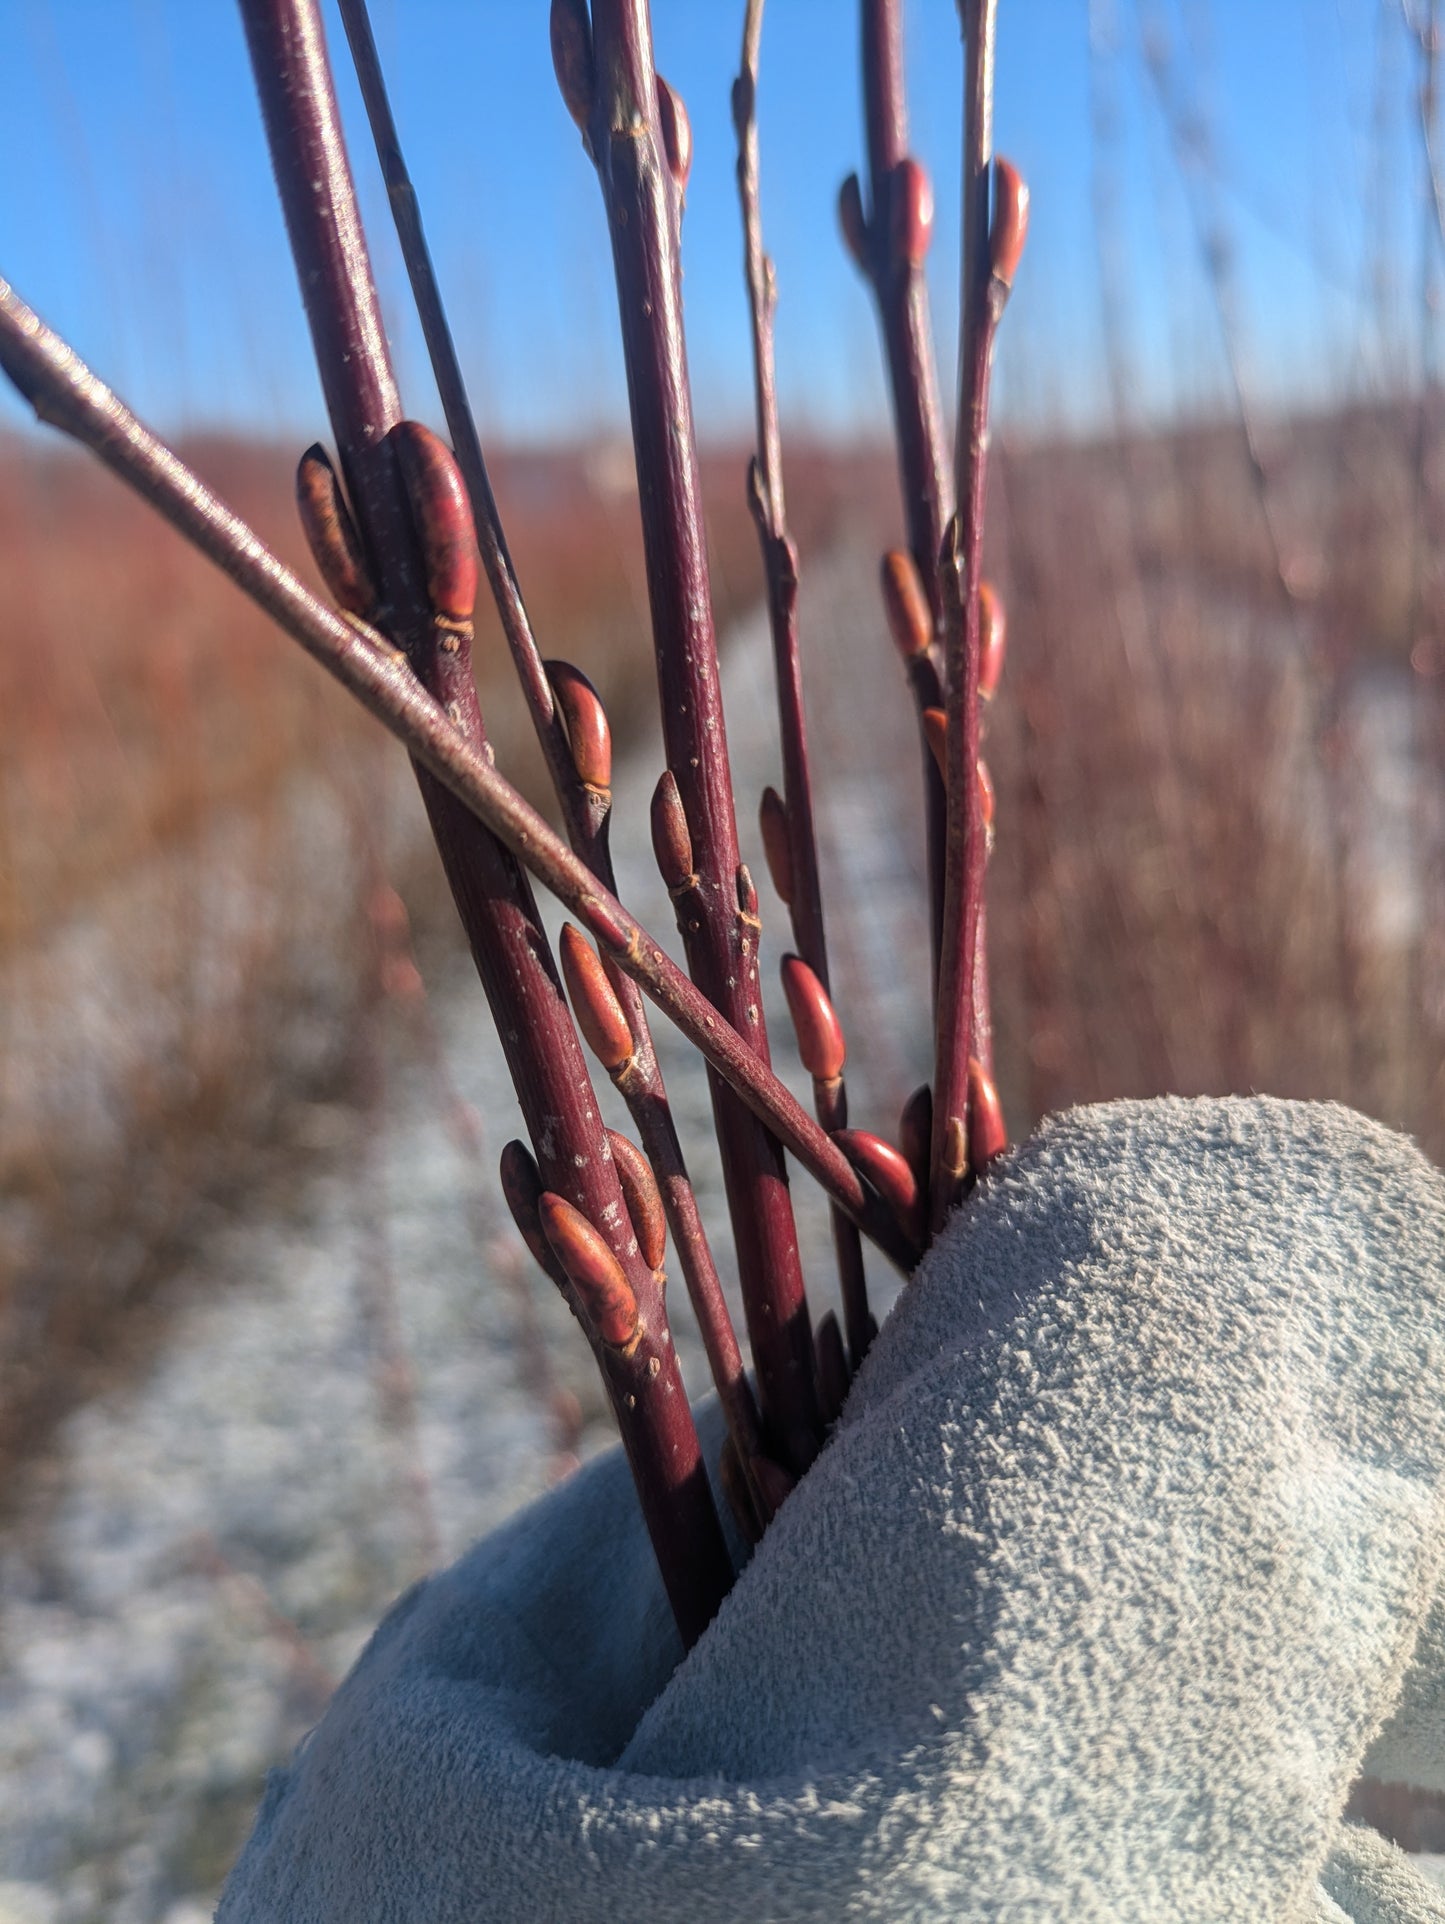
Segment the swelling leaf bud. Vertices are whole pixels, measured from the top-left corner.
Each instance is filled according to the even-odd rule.
[[[616,1073],[631,1060],[636,1048],[625,1013],[597,953],[575,925],[565,924],[560,934],[559,951],[563,973],[578,1025],[598,1060],[609,1073]]]
[[[601,1340],[611,1348],[626,1349],[638,1331],[639,1315],[636,1300],[620,1261],[604,1237],[578,1209],[554,1192],[543,1192],[538,1205],[542,1228],[582,1307]]]
[[[821,1081],[833,1081],[841,1074],[847,1054],[841,1025],[826,990],[814,970],[797,955],[789,954],[782,957],[781,974],[803,1065],[814,1078]]]
[[[1005,289],[1011,289],[1024,248],[1028,229],[1030,196],[1027,186],[1012,163],[1000,156],[994,162],[994,206],[989,239],[991,268],[994,279]]]
[[[362,620],[373,621],[380,601],[370,575],[357,531],[342,493],[339,478],[324,447],[316,443],[301,456],[296,476],[296,498],[303,534],[321,577],[338,608]]]
[[[885,554],[881,566],[881,582],[889,628],[896,647],[905,662],[914,660],[928,649],[932,636],[932,617],[917,567],[911,555],[902,550],[891,550]]]
[[[478,559],[470,504],[459,469],[451,450],[430,430],[418,422],[403,419],[390,432],[389,439],[397,455],[413,522],[420,544],[428,596],[436,615],[449,626],[470,630],[475,607],[478,578]]]
[[[612,771],[612,744],[610,726],[601,698],[591,681],[580,669],[565,661],[553,659],[543,662],[555,701],[564,723],[573,760],[579,778],[587,787],[600,791],[610,791]]]

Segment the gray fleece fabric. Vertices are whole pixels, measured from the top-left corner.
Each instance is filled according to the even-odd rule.
[[[788,1502],[700,1644],[682,1663],[621,1458],[603,1458],[396,1605],[288,1770],[277,1772],[217,1914],[223,1924],[468,1924],[661,1917],[691,1924],[840,1924],[840,1920],[1228,1920],[1242,1924],[1445,1919],[1441,1897],[1391,1845],[1340,1820],[1361,1765],[1445,1786],[1445,1610],[1436,1605],[1445,1548],[1445,1180],[1405,1141],[1337,1106],[1162,1099],[1064,1114],[997,1166],[927,1259],[880,1334],[827,1449]]]

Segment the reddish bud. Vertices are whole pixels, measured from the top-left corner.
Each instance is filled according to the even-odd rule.
[[[550,35],[553,64],[560,90],[569,114],[585,135],[589,123],[595,90],[595,68],[590,21],[586,0],[551,0]]]
[[[759,818],[761,835],[767,864],[776,893],[786,906],[792,902],[793,883],[790,829],[786,806],[782,798],[772,786],[767,786],[762,793]]]
[[[994,204],[989,243],[992,275],[1007,290],[1012,286],[1025,244],[1028,229],[1030,196],[1027,186],[1012,163],[999,155],[994,162]]]
[[[1005,658],[1007,627],[1005,612],[1001,599],[989,582],[982,582],[979,591],[979,695],[985,701],[992,699],[1000,681]]]
[[[606,1132],[612,1151],[614,1164],[643,1259],[654,1272],[661,1268],[665,1256],[666,1238],[666,1220],[661,1196],[652,1167],[638,1147],[627,1137],[609,1128]]]
[[[978,1059],[970,1057],[968,1065],[969,1125],[970,1161],[975,1171],[981,1173],[991,1161],[1008,1146],[1007,1130],[996,1085]]]
[[[378,598],[364,556],[359,536],[342,493],[338,476],[323,446],[315,444],[304,453],[298,465],[296,484],[297,503],[304,537],[327,589],[340,609],[362,620],[372,621],[378,608]]]
[[[943,708],[931,707],[924,710],[921,718],[926,740],[935,760],[940,776],[946,780],[947,776],[947,718]]]
[[[475,608],[478,578],[478,559],[470,502],[454,455],[434,433],[419,422],[404,420],[395,424],[388,437],[397,454],[421,551],[428,596],[437,615],[448,623],[469,629]]]
[[[861,187],[856,174],[850,174],[843,183],[839,193],[838,210],[840,225],[845,244],[856,265],[866,274],[870,271],[869,255],[870,241],[867,219],[864,212]]]
[[[816,1328],[815,1347],[819,1395],[825,1424],[829,1426],[836,1422],[847,1396],[850,1380],[844,1343],[835,1312],[828,1310],[820,1320]]]
[[[681,797],[675,777],[670,769],[664,771],[654,791],[651,804],[651,832],[655,856],[662,878],[670,891],[684,889],[695,880],[691,838]]]
[[[835,1132],[835,1140],[882,1198],[915,1241],[922,1237],[922,1219],[920,1189],[913,1170],[901,1151],[881,1137],[866,1131],[849,1129]]]
[[[659,111],[664,148],[670,170],[680,190],[685,192],[692,164],[692,134],[689,117],[681,97],[659,73],[657,80]]]
[[[620,1261],[604,1237],[577,1208],[552,1191],[542,1193],[538,1206],[542,1227],[550,1245],[574,1289],[580,1303],[601,1340],[613,1348],[625,1349],[637,1332],[639,1320],[638,1306]]]
[[[912,157],[907,157],[898,163],[893,175],[891,192],[892,240],[895,257],[916,268],[924,263],[931,240],[934,217],[934,199],[930,177],[921,163]]]
[[[613,1074],[632,1059],[636,1047],[624,1011],[597,953],[578,929],[570,923],[563,926],[558,943],[564,977],[579,1027],[603,1067]]]
[[[901,550],[891,550],[885,554],[881,566],[881,581],[887,620],[894,643],[905,662],[912,661],[928,649],[932,637],[933,625],[932,616],[917,567],[911,555]]]
[[[930,1157],[933,1120],[933,1103],[931,1087],[925,1083],[915,1090],[904,1103],[900,1119],[900,1143],[902,1151],[915,1175],[920,1191],[926,1188]]]
[[[587,787],[602,791],[610,791],[612,770],[612,745],[610,725],[600,696],[588,677],[572,664],[555,659],[546,661],[544,665],[557,707],[563,719],[577,775]]]
[[[517,1227],[534,1259],[547,1275],[559,1285],[563,1279],[560,1267],[543,1232],[539,1211],[539,1204],[543,1189],[540,1173],[528,1147],[518,1139],[506,1143],[500,1158],[500,1177],[503,1194]]]
[[[980,758],[976,766],[976,770],[982,820],[986,830],[992,830],[995,816],[995,792],[991,776],[986,763]]]
[[[833,1081],[841,1074],[846,1056],[845,1042],[840,1023],[827,992],[814,970],[797,955],[787,954],[781,960],[781,975],[803,1065],[814,1078],[821,1081]]]

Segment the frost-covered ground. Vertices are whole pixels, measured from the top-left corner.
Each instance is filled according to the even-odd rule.
[[[496,1153],[518,1124],[480,993],[460,959],[429,995],[445,1071],[440,1078],[400,1014],[390,1018],[385,1100],[372,1115],[317,1108],[305,1133],[324,1148],[306,1181],[284,1173],[217,1223],[171,1295],[176,1306],[147,1370],[78,1411],[31,1474],[0,1556],[0,1924],[195,1924],[207,1917],[270,1766],[286,1757],[392,1597],[435,1559],[449,1559],[545,1486],[556,1458],[546,1413],[528,1391],[517,1288],[529,1290],[555,1376],[582,1400],[586,1451],[607,1444],[608,1424],[584,1344],[541,1279],[509,1259],[510,1232],[490,1192]],[[911,724],[873,620],[873,564],[865,557],[815,575],[811,599],[817,732],[838,742],[842,715],[880,689],[878,763],[900,770],[895,782],[844,770],[824,833],[848,847],[850,870],[833,895],[835,925],[853,910],[856,938],[840,965],[874,982],[880,1031],[923,1037],[914,1006],[927,987],[913,851],[899,859],[895,818],[909,819],[916,768]],[[755,799],[776,773],[767,637],[755,622],[730,649],[725,677],[742,832],[763,886],[772,976],[785,939],[756,851]],[[672,935],[670,914],[644,847],[645,806],[661,760],[643,747],[618,776],[621,889],[657,931]],[[710,1221],[719,1222],[717,1169],[706,1150],[706,1087],[684,1049],[664,1058]],[[858,1049],[853,1086],[857,1119],[884,1127],[922,1064]],[[820,1301],[830,1295],[825,1215],[803,1180],[797,1184],[810,1275]],[[450,1084],[470,1107],[485,1137],[480,1160],[464,1153],[450,1124]],[[705,1388],[696,1341],[679,1330],[690,1383]],[[898,944],[868,945],[896,902]]]

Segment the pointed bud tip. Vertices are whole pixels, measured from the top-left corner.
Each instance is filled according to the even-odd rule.
[[[869,271],[869,229],[863,205],[862,190],[856,174],[850,174],[843,182],[839,192],[838,205],[838,216],[844,242],[854,262],[866,275]]]
[[[787,953],[781,960],[781,974],[803,1066],[818,1081],[832,1081],[841,1074],[847,1056],[842,1028],[829,996],[816,972],[799,956]]]
[[[611,1073],[621,1069],[633,1056],[635,1045],[625,1013],[599,956],[579,929],[570,923],[563,926],[559,939],[559,951],[564,977],[579,1027],[602,1066]]]
[[[976,769],[982,821],[986,830],[991,830],[994,824],[996,804],[994,785],[986,763],[980,758],[976,765]]]
[[[894,174],[892,186],[892,237],[896,256],[913,268],[920,267],[926,258],[931,241],[934,218],[934,199],[931,181],[927,171],[918,160],[910,156],[899,162]]]
[[[542,1193],[537,1207],[543,1232],[573,1287],[586,1314],[602,1341],[614,1348],[625,1349],[637,1332],[639,1314],[636,1300],[619,1259],[606,1240],[580,1210],[552,1191]]]
[[[455,456],[442,440],[420,422],[403,419],[392,428],[388,437],[397,455],[422,556],[428,595],[436,614],[451,624],[470,626],[475,609],[479,564],[470,503]]]
[[[678,785],[672,770],[663,771],[653,794],[650,812],[650,823],[654,852],[660,873],[669,890],[685,889],[694,879],[692,842]]]
[[[612,775],[612,738],[609,720],[597,689],[583,671],[568,662],[552,658],[543,665],[565,728],[578,778],[588,787],[600,792],[610,791]]]
[[[359,536],[343,494],[337,473],[325,448],[319,442],[308,448],[299,461],[296,476],[296,500],[304,538],[328,592],[340,610],[367,622],[375,618],[379,601],[363,552]]]
[[[685,192],[690,174],[693,154],[693,142],[689,116],[682,98],[659,73],[657,80],[659,111],[664,146],[669,168],[679,189]]]
[[[932,616],[917,567],[911,555],[901,550],[890,550],[883,556],[880,575],[886,614],[892,639],[904,661],[912,661],[928,650],[933,632]]]
[[[643,1153],[628,1137],[609,1128],[606,1132],[619,1182],[644,1262],[653,1271],[659,1270],[664,1262],[666,1244],[666,1218],[661,1195],[652,1167]]]
[[[969,1141],[971,1165],[980,1174],[993,1159],[1007,1148],[1008,1136],[1000,1099],[995,1083],[978,1059],[970,1057],[968,1065],[968,1080],[970,1115]]]
[[[994,162],[994,208],[990,234],[990,257],[993,276],[1006,289],[1011,289],[1023,253],[1028,231],[1030,197],[1028,188],[1015,166],[1001,155]]]
[[[931,707],[923,710],[921,719],[926,740],[934,758],[940,777],[946,781],[947,775],[947,718],[943,708]]]
[[[925,1082],[913,1091],[904,1104],[900,1118],[900,1145],[920,1187],[926,1186],[931,1148],[933,1103],[931,1086]]]
[[[590,21],[585,0],[552,0],[550,16],[550,41],[555,74],[567,110],[583,134],[587,133],[595,91],[595,68]]]
[[[835,1139],[855,1165],[888,1205],[912,1239],[918,1241],[923,1230],[919,1183],[910,1162],[898,1148],[872,1132],[847,1129],[836,1132]]]
[[[980,652],[979,659],[979,694],[984,701],[991,700],[1001,680],[1006,651],[1007,622],[1003,601],[991,584],[986,581],[979,585],[979,607]]]
[[[793,892],[793,878],[790,828],[786,805],[777,790],[768,785],[763,791],[760,803],[759,821],[766,862],[776,893],[785,905],[791,905]]]

